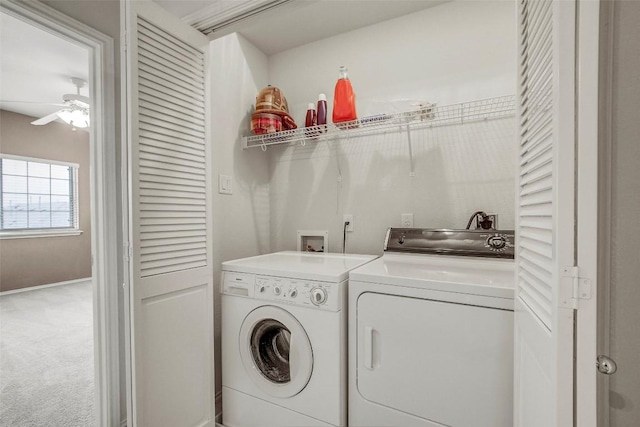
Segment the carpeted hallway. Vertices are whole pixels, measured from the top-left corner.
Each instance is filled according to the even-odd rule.
[[[94,425],[94,372],[92,298],[91,282],[84,282],[0,296],[0,427],[89,427]]]

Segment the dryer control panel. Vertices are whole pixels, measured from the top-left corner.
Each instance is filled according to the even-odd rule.
[[[261,300],[276,302],[282,304],[302,306],[330,311],[341,311],[343,300],[346,295],[346,281],[342,283],[336,283],[297,279],[274,276],[258,275],[225,271],[223,275],[223,294],[246,297]]]

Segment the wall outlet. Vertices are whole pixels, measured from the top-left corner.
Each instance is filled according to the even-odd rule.
[[[353,214],[344,214],[343,217],[343,227],[346,222],[349,222],[349,224],[346,228],[346,231],[351,232],[355,231],[354,230],[354,223]]]
[[[224,175],[220,174],[219,177],[219,193],[222,194],[232,194],[232,177],[228,175]]]
[[[412,228],[414,225],[414,217],[413,213],[405,213],[401,214],[401,226],[404,228]]]
[[[488,213],[487,215],[492,222],[493,224],[493,228],[495,229],[499,229],[498,218],[498,214],[492,213]]]

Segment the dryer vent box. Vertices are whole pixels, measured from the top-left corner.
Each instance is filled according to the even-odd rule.
[[[297,230],[297,251],[316,252],[328,252],[328,231],[324,230]]]

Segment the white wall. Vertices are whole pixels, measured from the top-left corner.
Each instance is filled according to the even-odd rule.
[[[605,87],[611,97],[611,106],[603,102],[603,108],[610,108],[611,121],[609,129],[611,133],[609,141],[603,140],[603,144],[610,144],[611,156],[611,187],[605,190],[611,197],[611,231],[610,277],[606,278],[610,287],[610,318],[603,321],[609,325],[610,346],[607,353],[617,362],[618,372],[609,378],[609,400],[603,404],[609,405],[609,418],[602,425],[614,427],[637,426],[640,420],[640,334],[637,329],[640,324],[640,280],[640,266],[638,262],[640,247],[640,196],[638,190],[640,183],[640,153],[638,112],[640,108],[640,81],[638,47],[640,43],[640,2],[616,0],[613,5],[613,14],[607,24],[612,26],[612,43],[603,50],[603,68],[611,66],[611,75],[604,74],[605,78],[610,78],[610,86]],[[610,52],[612,64],[606,63]],[[608,8],[609,4],[604,4],[602,8]]]
[[[341,61],[350,66],[361,112],[376,113],[375,108],[410,108],[411,101],[399,101],[391,104],[380,101],[408,98],[438,101],[442,104],[515,93],[515,32],[513,6],[503,2],[478,4],[465,2],[448,4],[268,57],[241,36],[234,34],[212,41],[210,47],[213,159],[215,181],[221,173],[233,177],[233,195],[214,194],[214,262],[216,290],[215,323],[216,359],[219,363],[220,333],[219,279],[221,261],[294,248],[296,229],[330,229],[331,251],[337,251],[340,245],[342,212],[355,214],[355,232],[350,235],[349,251],[379,254],[384,230],[388,225],[399,225],[400,212],[414,212],[417,226],[462,227],[473,210],[480,208],[501,213],[504,226],[513,227],[514,175],[514,121],[509,119],[420,131],[413,134],[416,169],[416,178],[410,178],[405,135],[382,136],[342,142],[330,147],[326,144],[310,144],[302,148],[270,148],[267,154],[258,149],[241,151],[241,135],[248,135],[256,94],[269,83],[285,90],[299,124],[307,103],[316,100],[318,92],[326,92],[330,99]],[[218,364],[216,388],[219,392],[221,368]],[[338,163],[344,179],[338,187]]]
[[[357,108],[360,117],[377,113],[389,112],[390,107],[411,107],[409,100],[437,101],[439,105],[443,105],[502,95],[515,94],[516,45],[515,32],[515,1],[454,1],[398,18],[325,39],[273,55],[269,59],[269,83],[283,89],[297,124],[303,124],[307,103],[316,101],[318,93],[326,93],[330,106],[340,64],[347,66],[357,97]]]
[[[406,135],[398,133],[353,139],[331,145],[324,143],[293,147],[270,148],[271,182],[271,229],[273,250],[295,249],[297,229],[330,230],[330,252],[341,251],[343,213],[354,214],[354,232],[349,234],[348,251],[358,253],[380,253],[385,227],[400,226],[400,213],[413,213],[417,227],[463,228],[472,212],[480,209],[500,214],[500,228],[514,227],[515,122],[511,118],[480,123],[436,128],[412,133],[416,177],[409,177],[409,159]],[[347,65],[356,94],[359,116],[410,109],[415,101],[430,101],[443,105],[515,93],[515,11],[512,2],[453,2],[276,54],[269,58],[269,83],[282,89],[298,124],[302,124],[307,103],[316,101],[319,91],[327,94],[330,107],[339,65]]]
[[[210,111],[213,149],[213,170],[216,188],[219,174],[231,175],[233,180],[233,195],[213,193],[214,253],[215,330],[216,390],[221,391],[220,342],[220,302],[219,293],[220,265],[223,261],[270,252],[269,213],[269,179],[267,159],[260,152],[242,152],[240,145],[240,136],[247,133],[257,92],[267,84],[268,60],[265,55],[239,35],[233,34],[211,42],[209,51],[212,107]]]

